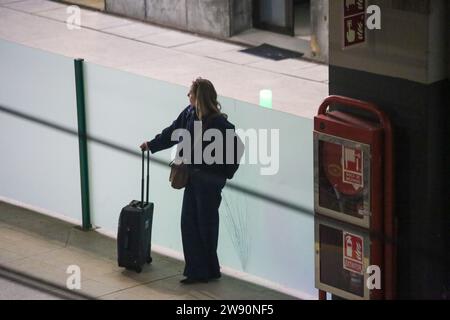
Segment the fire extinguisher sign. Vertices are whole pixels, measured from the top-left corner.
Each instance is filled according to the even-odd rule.
[[[363,275],[364,274],[363,265],[363,260],[364,254],[363,250],[364,246],[363,239],[361,236],[355,235],[347,232],[343,232],[343,268],[351,272]]]

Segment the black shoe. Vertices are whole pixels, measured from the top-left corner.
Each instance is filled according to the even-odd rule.
[[[221,274],[213,276],[212,276],[208,279],[211,280],[219,280],[221,278]]]
[[[187,285],[191,284],[202,283],[206,283],[209,281],[206,279],[196,279],[190,278],[186,278],[182,280],[180,280],[180,283]]]

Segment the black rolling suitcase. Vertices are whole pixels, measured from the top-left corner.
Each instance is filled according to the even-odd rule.
[[[141,192],[141,201],[133,200],[130,204],[123,208],[120,214],[117,238],[118,262],[119,267],[125,267],[126,269],[133,270],[140,274],[143,264],[152,262],[151,253],[151,235],[154,204],[148,202],[149,190],[149,152],[147,156],[147,179],[146,202],[144,202],[144,162],[145,156],[143,150],[142,155],[142,169]]]

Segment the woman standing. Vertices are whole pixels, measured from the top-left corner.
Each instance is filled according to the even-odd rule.
[[[217,253],[217,249],[219,230],[219,207],[222,199],[221,193],[227,179],[231,179],[238,169],[241,152],[236,152],[240,141],[234,134],[233,150],[226,150],[226,131],[231,129],[234,133],[235,127],[227,119],[226,115],[222,113],[220,104],[217,100],[217,94],[213,85],[209,80],[198,78],[192,83],[188,96],[191,104],[184,109],[175,121],[152,140],[141,145],[142,150],[150,150],[152,154],[169,148],[179,143],[179,141],[172,141],[172,133],[178,129],[187,129],[191,135],[191,155],[194,160],[194,138],[194,121],[201,121],[203,130],[210,129],[218,129],[222,134],[224,148],[223,153],[223,161],[208,164],[202,159],[201,163],[190,162],[189,177],[184,193],[181,217],[181,230],[185,264],[183,284],[189,284],[221,278],[220,268]],[[233,152],[233,163],[225,162],[227,152]],[[202,153],[209,143],[201,141]]]

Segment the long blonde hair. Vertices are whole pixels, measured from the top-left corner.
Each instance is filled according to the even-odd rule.
[[[197,115],[200,120],[215,114],[222,114],[221,109],[221,104],[217,100],[217,93],[211,81],[199,77],[192,83],[191,87],[190,92],[194,94],[196,99],[196,103],[195,103]],[[223,114],[225,117],[227,115]]]

